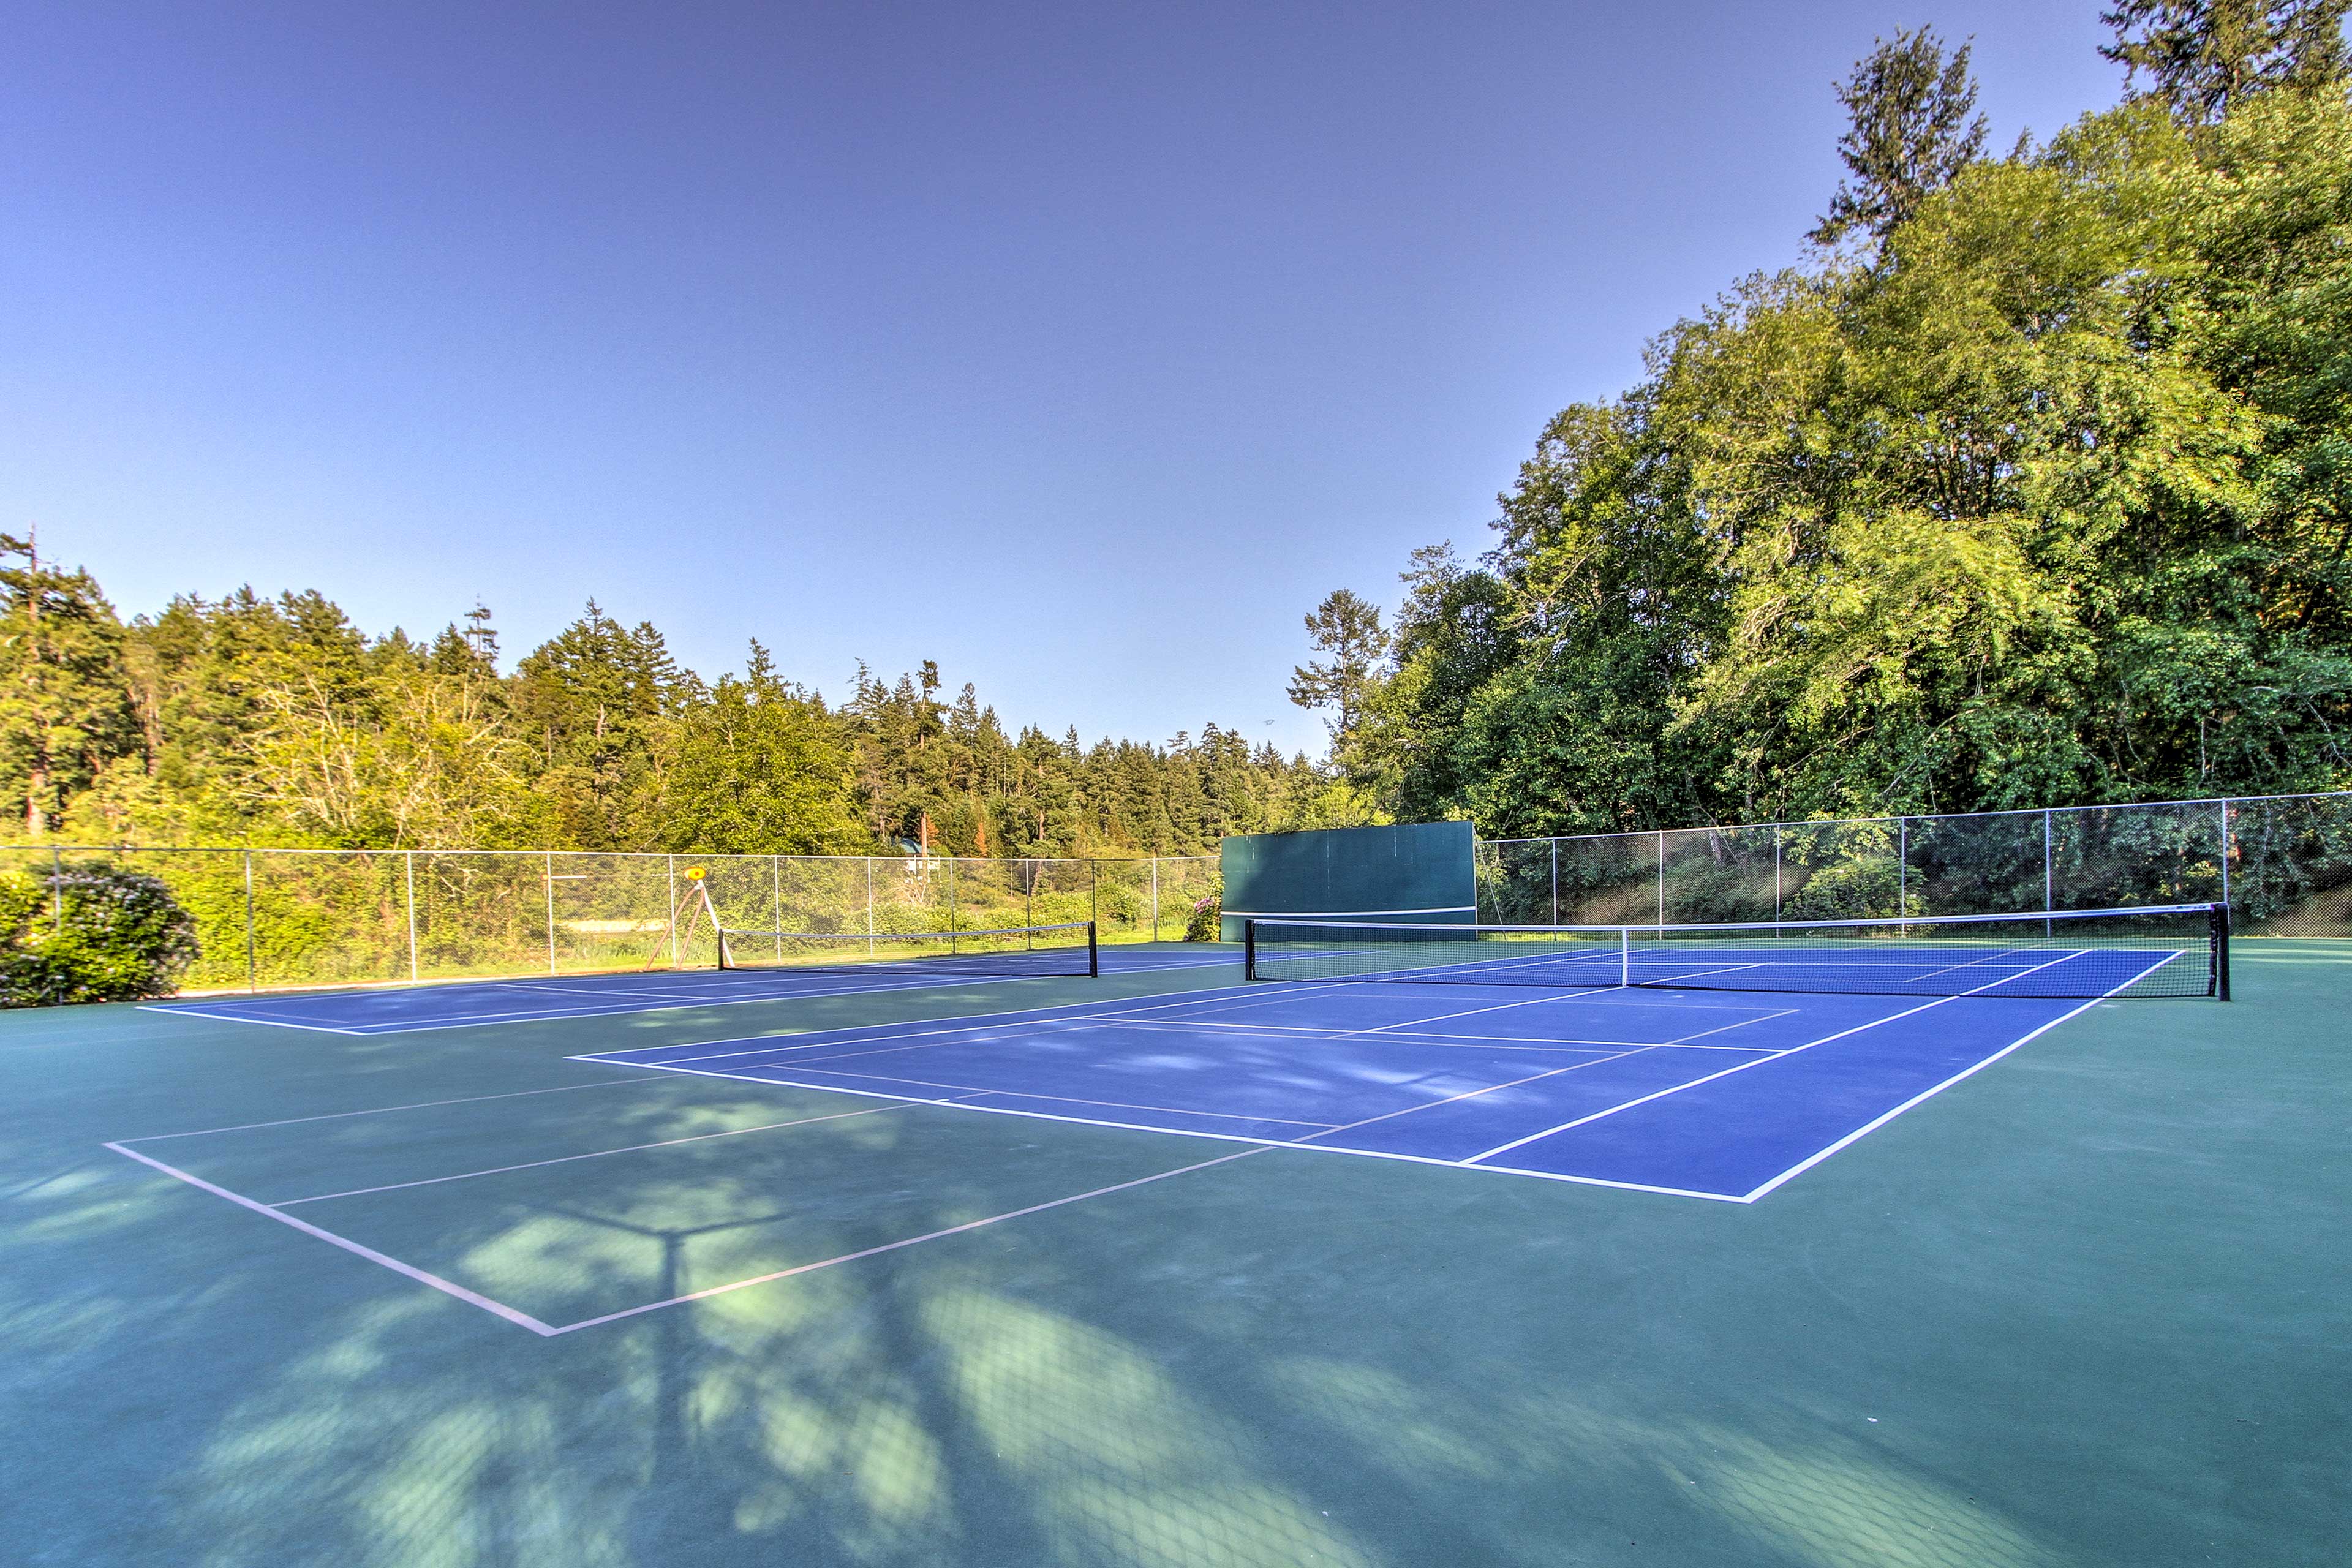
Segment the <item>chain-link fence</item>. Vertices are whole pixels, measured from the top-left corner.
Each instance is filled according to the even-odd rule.
[[[2252,935],[2352,937],[2352,792],[1978,814],[1821,821],[1478,843],[1479,920],[1511,924],[1636,924],[2023,912],[2227,901],[2236,931]]]
[[[709,965],[717,955],[707,923],[672,922],[689,868],[699,867],[722,922],[743,931],[901,934],[1095,921],[1105,943],[1181,939],[1195,903],[1223,891],[1217,858],[1027,858],[684,856],[548,851],[144,849],[0,846],[0,871],[103,860],[159,877],[196,920],[202,953],[184,982],[188,989],[257,989]],[[1480,921],[1513,924],[1626,924],[2039,911],[2223,900],[2242,934],[2352,937],[2352,793],[1959,815],[1821,821],[1478,843],[1475,849]]]
[[[158,877],[196,920],[201,954],[183,983],[187,990],[294,988],[436,979],[572,973],[715,964],[715,939],[707,922],[689,919],[687,873],[698,868],[721,922],[742,932],[906,933],[978,931],[1095,920],[1104,943],[1181,939],[1192,900],[1222,887],[1215,857],[1107,859],[699,856],[582,852],[152,848],[46,846],[0,848],[0,871],[45,870],[60,864],[108,863]]]

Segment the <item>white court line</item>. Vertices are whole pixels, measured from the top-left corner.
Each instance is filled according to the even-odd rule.
[[[1106,1007],[1082,1003],[1044,1009],[1020,1009],[984,1015],[961,1015],[944,1019],[910,1021],[927,1025],[916,1030],[896,1024],[867,1025],[819,1032],[825,1037],[789,1049],[815,1049],[827,1046],[919,1039],[940,1035],[967,1034],[982,1027],[1118,1019],[1135,1014],[1160,1011],[1171,1005],[1166,998],[1153,998],[1125,1007]],[[776,1037],[746,1037],[660,1047],[644,1047],[566,1058],[628,1066],[660,1067],[671,1061],[720,1060],[731,1056],[761,1056],[775,1048]],[[739,1045],[748,1040],[757,1043],[757,1048],[691,1057],[669,1057],[660,1062],[635,1059],[637,1051],[692,1051],[707,1046]],[[1202,997],[1258,994],[1244,987],[1223,987],[1193,994]],[[1285,997],[1304,992],[1285,992]]]
[[[1767,1047],[1702,1046],[1689,1043],[1711,1036],[1790,1016],[1795,1009],[1785,1009],[1738,1020],[1675,1039],[1643,1041],[1527,1038],[1528,1043],[1515,1044],[1517,1037],[1444,1036],[1432,1037],[1367,1030],[1307,1030],[1302,1026],[1087,1016],[1043,1021],[1037,1034],[1082,1033],[1099,1028],[1160,1031],[1188,1035],[1255,1036],[1282,1043],[1304,1037],[1334,1043],[1361,1042],[1457,1051],[1489,1050],[1597,1055],[1592,1047],[1616,1051],[1672,1047],[1752,1056],[1775,1048]],[[918,1049],[950,1049],[966,1047],[1013,1049],[1027,1042],[928,1037],[915,1044],[899,1044],[887,1036],[879,1039],[839,1042],[866,1048],[799,1057],[788,1061],[763,1052],[730,1052],[723,1056],[769,1056],[769,1059],[753,1065],[822,1069],[817,1064],[852,1060]],[[826,1047],[820,1042],[782,1048],[790,1051],[824,1051]],[[905,1079],[895,1080],[928,1085],[931,1080]],[[1236,1119],[1283,1121],[1272,1117]],[[676,1059],[708,1060],[717,1058],[688,1058]],[[893,1075],[861,1075],[888,1079]],[[1139,1105],[1136,1109],[1174,1110]],[[958,1036],[980,1031],[955,1031]]]
[[[126,1144],[271,1128],[418,1109],[436,1108],[488,1100],[541,1095],[656,1080],[656,1075],[646,1075],[523,1091],[514,1091],[367,1109],[185,1131],[121,1139],[117,1142]],[[585,1061],[592,1058],[567,1058]],[[618,1065],[600,1062],[594,1065]]]
[[[975,1103],[969,1100],[940,1100],[783,1078],[756,1077],[741,1072],[694,1068],[659,1068],[679,1074],[941,1107],[945,1109],[1181,1138],[1244,1143],[1261,1148],[1291,1149],[1308,1153],[1396,1161],[1482,1174],[1498,1174],[1724,1202],[1740,1202],[1739,1198],[1725,1194],[1504,1166],[1475,1165],[1453,1160],[1395,1152],[1312,1143],[1193,1129],[1181,1129]]]
[[[685,999],[661,998],[650,1005],[625,1005],[623,993],[587,993],[613,996],[614,1005],[460,1014],[446,1017],[385,1021],[350,1028],[305,1024],[238,1013],[216,1013],[183,1004],[146,1005],[144,1010],[223,1021],[359,1037],[370,1037],[523,1023],[568,1021],[645,1012],[728,1006],[842,995],[951,988],[966,984],[993,984],[1039,977],[956,974],[888,984],[851,984],[818,990],[778,990],[740,996],[704,995]],[[458,984],[532,992],[542,988],[510,982],[463,982]],[[418,994],[443,994],[448,986],[416,987]],[[405,987],[400,993],[372,989],[356,994],[373,995],[405,994]]]
[[[1981,953],[1974,958],[1932,969],[1906,978],[1916,980],[1926,980],[1987,963],[2001,961],[2016,956],[2047,949],[2003,949],[1996,952]],[[2082,956],[2091,950],[2075,950],[2065,954],[2069,958]]]
[[[1373,1039],[1381,1044],[1413,1044],[1444,1047],[1490,1046],[1497,1049],[1524,1050],[1588,1047],[1621,1047],[1676,1043],[1672,1041],[1633,1041],[1564,1037],[1488,1036],[1430,1031],[1414,1034],[1383,1034],[1377,1037],[1345,1027],[1214,1022],[1189,1023],[1180,1020],[1124,1020],[1119,1026],[1129,1029],[1208,1035],[1228,1034],[1279,1040],[1336,1041]]]
[[[1507,970],[1517,972],[1547,964],[1564,970],[1593,964],[1609,970],[1617,967],[1618,950],[1595,948],[1579,952],[1546,952],[1476,960],[1460,960],[1381,973],[1370,978],[1383,982],[1408,981],[1433,975],[1433,984],[1446,984],[1445,975],[1475,976]],[[1580,982],[1564,979],[1538,984],[1557,984],[1561,989],[1578,989]],[[1339,948],[1318,956],[1350,957],[1348,949]],[[1591,988],[1616,989],[1614,984]]]
[[[976,1086],[887,1075],[844,1072],[838,1076],[885,1083],[966,1091],[953,1099],[982,1096],[1038,1100],[1114,1109],[1139,1110],[1166,1114],[1244,1122],[1264,1122],[1330,1130],[1335,1124],[1315,1121],[1228,1111],[1206,1110],[1036,1092],[997,1087]],[[793,1069],[824,1071],[805,1061],[793,1064]],[[914,1103],[947,1105],[951,1101],[918,1098]]]
[[[813,1040],[782,1048],[785,1050],[828,1053],[797,1058],[798,1065],[849,1060],[913,1050],[993,1043],[936,1036],[966,1037],[983,1032],[978,1025],[964,1027],[833,1041]],[[1244,1030],[1254,1026],[1246,1024],[1193,1025],[1184,1018],[1137,1019],[1106,1011],[1054,1018],[1036,1019],[1017,1026],[1034,1034],[1083,1032],[1102,1026]],[[1427,1021],[1576,998],[1560,996],[1539,996],[1462,1013],[1440,1015]],[[705,1057],[672,1058],[665,1060],[711,1060],[738,1056],[769,1056],[769,1051],[725,1052]],[[1378,1038],[1379,1029],[1349,1030],[1349,1038]],[[1398,1028],[1410,1026],[1410,1021],[1381,1027]],[[835,1047],[864,1047],[856,1050],[835,1050]],[[637,1062],[637,1066],[659,1066],[665,1063]],[[781,1060],[761,1065],[784,1065]]]
[[[929,1104],[947,1108],[1188,1137],[1248,1143],[1249,1147],[1233,1154],[1034,1205],[831,1258],[558,1327],[554,1327],[507,1305],[290,1215],[171,1166],[118,1142],[104,1144],[110,1150],[234,1204],[261,1215],[546,1337],[634,1317],[655,1310],[903,1248],[1228,1163],[1277,1148],[1364,1158],[1391,1159],[1452,1169],[1486,1169],[1490,1173],[1524,1174],[1581,1184],[1726,1201],[1724,1194],[1538,1172],[1520,1173],[1414,1155],[1314,1144],[1297,1141],[1255,1139],[1229,1134],[1191,1131],[1018,1110],[855,1089],[828,1085],[794,1085],[818,1091],[887,1100],[898,1104]],[[1314,1135],[1327,1136],[1376,1121],[1494,1091],[1594,1064],[1581,1062],[1525,1079],[1413,1106]],[[656,1064],[635,1064],[652,1068],[656,1072],[774,1084],[782,1080]],[[614,1066],[594,1056],[566,1058]],[[561,1090],[516,1091],[520,1095]],[[562,1089],[598,1087],[578,1084]],[[633,1078],[614,1082],[642,1081]]]
[[[1559,992],[1577,992],[1580,1000],[1597,1005],[1685,1010],[1754,1011],[1738,1005],[1693,1000],[1685,992],[1652,984],[1622,985],[1614,983],[1602,987],[1581,987],[1563,982],[1546,987]],[[1307,992],[1370,986],[1382,987],[1391,996],[1396,986],[1416,984],[1446,988],[1449,994],[1459,996],[1464,982],[1442,979],[1421,981],[1406,974],[1376,978],[1343,977],[1318,981],[1273,979],[1262,980],[1248,989],[1271,991],[1277,997]]]
[[[1796,1015],[1801,1010],[1796,1008],[1785,1008],[1751,1018],[1739,1020],[1679,1037],[1665,1043],[1678,1047],[1710,1049],[1742,1049],[1743,1047],[1693,1047],[1690,1043],[1708,1037]],[[1758,1049],[1769,1049],[1771,1047],[1754,1047]]]
[[[632,1000],[639,998],[653,998],[670,1001],[700,999],[707,993],[682,986],[658,985],[612,988],[565,984],[551,981],[542,984],[521,981],[490,981],[476,983],[481,989],[517,992],[530,995],[583,995],[612,1000]]]
[[[873,1040],[845,1041],[838,1044],[866,1048],[832,1050],[821,1043],[782,1047],[786,1050],[826,1053],[797,1057],[789,1064],[779,1058],[758,1065],[812,1067],[821,1063],[846,1061],[916,1050],[950,1049],[968,1047],[990,1049],[1016,1049],[1038,1036],[1082,1033],[1101,1029],[1158,1029],[1183,1033],[1202,1033],[1221,1030],[1230,1033],[1248,1033],[1253,1026],[1238,1024],[1191,1025],[1180,1020],[1139,1020],[1085,1016],[1043,1021],[1024,1039],[1007,1042],[966,1037],[924,1038],[912,1044],[897,1042],[887,1037]],[[1388,1037],[1381,1043],[1407,1043],[1405,1037]],[[967,1037],[984,1033],[979,1030],[952,1031],[955,1036]],[[1339,1037],[1343,1038],[1371,1038],[1369,1034],[1358,1033]],[[1441,1044],[1433,1048],[1465,1049],[1470,1047]],[[1612,1042],[1615,1045],[1658,1044],[1663,1042]],[[725,1053],[729,1055],[769,1055],[762,1052]],[[709,1058],[689,1058],[693,1060],[717,1059]]]
[[[869,1041],[886,1044],[968,1033],[982,1027],[1117,1020],[1183,1026],[1194,1018],[1243,1007],[1285,1005],[1298,998],[1348,988],[1351,983],[1336,982],[1218,987],[1175,996],[1131,1000],[1129,1005],[1092,1005],[1081,1003],[1044,1009],[1021,1009],[925,1021],[925,1027],[910,1029],[896,1024],[861,1026],[821,1032],[823,1037],[785,1049],[810,1050]],[[777,1037],[734,1037],[581,1055],[567,1059],[651,1068],[679,1062],[724,1060],[731,1057],[764,1057],[775,1050]],[[1627,1006],[1678,1012],[1737,1011],[1757,1020],[1784,1016],[1788,1010],[1653,998],[1633,990],[1614,988],[1583,994],[1577,999],[1590,1005]],[[751,1048],[644,1060],[639,1053],[649,1051],[687,1052],[715,1046],[744,1046]],[[1204,1027],[1306,1028],[1311,1026],[1208,1024]],[[1153,1020],[1139,1016],[1179,1011],[1180,1016]],[[1353,1035],[1365,1032],[1353,1026],[1320,1026]]]
[[[1336,979],[1328,981],[1277,982],[1227,988],[1159,999],[1145,1006],[1121,1010],[1116,1015],[1106,1009],[1090,1016],[1123,1016],[1140,1012],[1174,1012],[1179,1015],[1166,1022],[1180,1024],[1212,1012],[1232,1011],[1237,1007],[1286,1003],[1294,998],[1335,991],[1352,994],[1360,980]],[[1504,1006],[1526,1005],[1534,1002],[1572,1000],[1591,1006],[1629,1007],[1670,1011],[1730,1011],[1759,1017],[1780,1016],[1787,1011],[1737,1004],[1720,1004],[1645,994],[1641,989],[1614,986],[1585,989],[1564,985],[1550,988],[1556,994],[1500,1005]],[[1442,1013],[1376,1026],[1381,1029],[1402,1029],[1468,1013]],[[1328,1027],[1357,1035],[1376,1032],[1366,1026],[1240,1026],[1290,1027]],[[1214,1006],[1199,1005],[1214,999]],[[1452,984],[1437,980],[1433,985]],[[1493,1009],[1468,1009],[1472,1013]]]
[[[1087,1200],[1128,1190],[1267,1152],[1263,1147],[1247,1149],[1193,1164],[1056,1199],[835,1257],[549,1329],[540,1325],[540,1331],[551,1336],[595,1327],[674,1306],[684,1304],[912,1247]]]
[[[944,988],[967,984],[1003,984],[1003,980],[957,976],[886,986],[857,984],[818,990],[763,991],[742,996],[701,996],[689,999],[662,998],[651,1005],[624,1005],[616,996],[614,1005],[460,1014],[450,1016],[373,1024],[337,1032],[370,1035],[395,1034],[547,1021],[563,1021],[647,1012],[728,1006],[842,995]]]
[[[748,1056],[770,1057],[778,1050],[831,1053],[796,1058],[799,1064],[856,1059],[875,1056],[988,1042],[932,1037],[940,1035],[965,1037],[983,1032],[971,1027],[945,1031],[923,1031],[921,1037],[883,1037],[863,1039],[809,1042],[755,1050],[719,1053],[712,1056],[670,1058],[689,1061],[719,1060]],[[1083,1017],[1044,1020],[1024,1026],[1040,1035],[1100,1027],[1102,1020]],[[645,1067],[667,1066],[667,1061],[631,1064]]]
[[[211,1013],[192,1005],[141,1005],[139,1010],[173,1016],[245,1024],[258,1024],[269,1026],[349,1036],[362,1035],[364,1031],[275,1019],[249,1017],[241,1015]]]
[[[1410,1106],[1331,1129],[1328,1132],[1309,1134],[1297,1142],[1302,1145],[1313,1139],[1349,1131],[1381,1121],[1469,1099],[1475,1098],[1618,1060],[1644,1052],[1666,1047],[1643,1047],[1613,1055],[1567,1065],[1515,1079]]]
[[[1671,988],[1684,984],[1692,980],[1738,973],[1770,967],[1766,962],[1734,963],[1718,963],[1697,970],[1687,970],[1664,977],[1635,980],[1628,989],[1650,989]]]
[[[1381,1026],[1361,1032],[1368,1035],[1376,1035],[1391,1030],[1416,1027],[1422,1025],[1522,1007],[1544,1005],[1554,1002],[1580,1000],[1595,990],[1611,988],[1583,988],[1560,987],[1559,994],[1520,998],[1486,1006],[1461,1010]]]
[[[1747,1194],[1743,1202],[1755,1203],[1783,1184],[1930,1098],[1999,1060],[2052,1029],[2099,1004],[2180,955],[2168,954],[2097,996],[2044,1024],[2008,1046],[1893,1108]]]
[[[466,1288],[272,1207],[205,1181],[119,1143],[109,1142],[104,1147],[205,1192],[274,1220],[546,1337],[561,1331],[537,1319]]]
[[[1796,1046],[1729,1067],[1719,1071],[1624,1102],[1467,1157],[1465,1163],[1475,1163],[1508,1151],[1734,1074],[1785,1058],[1789,1056],[1929,1010],[1976,993],[1971,992],[1939,997],[1921,1005]],[[2066,960],[2061,957],[2035,968],[2045,968]],[[2011,975],[1988,984],[2002,984],[2020,976]]]
[[[901,1107],[882,1106],[854,1111],[832,1113],[751,1127],[720,1131],[613,1149],[520,1163],[499,1167],[278,1201],[272,1207],[281,1209],[299,1205],[409,1189],[621,1154],[833,1121],[883,1113]]]
[[[1226,1163],[1275,1149],[1356,1153],[1360,1151],[1323,1150],[1305,1142],[1252,1141],[1256,1146],[1192,1165],[1040,1204],[805,1265],[798,1266],[563,1325],[551,1332],[562,1333],[604,1324],[947,1237],[992,1225]],[[1312,1136],[1329,1136],[1401,1116],[1534,1081],[1591,1064],[1577,1064],[1351,1122]],[[982,1106],[958,1105],[957,1109],[989,1110]],[[1591,1184],[1624,1186],[1628,1184]]]

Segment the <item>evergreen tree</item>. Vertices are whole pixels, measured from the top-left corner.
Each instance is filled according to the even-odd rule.
[[[1926,26],[1881,41],[1835,91],[1851,116],[1837,149],[1850,176],[1834,194],[1829,209],[1810,237],[1827,245],[1858,230],[1881,240],[1909,217],[1927,194],[1942,188],[1980,155],[1988,129],[1983,115],[1971,115],[1979,91],[1969,72],[1972,44],[1964,44],[1947,59],[1939,37]]]
[[[1307,710],[1328,709],[1331,714],[1326,721],[1337,756],[1352,742],[1373,683],[1376,668],[1387,650],[1388,639],[1378,607],[1345,588],[1328,595],[1304,622],[1313,647],[1329,657],[1295,668],[1287,693],[1292,702]]]
[[[84,571],[66,572],[39,560],[33,539],[0,534],[0,777],[29,837],[37,840],[60,818],[69,795],[91,783],[111,762],[138,749],[140,732],[127,692],[122,629],[95,581]]]
[[[2122,0],[2101,17],[2115,32],[2116,41],[2100,51],[2105,58],[2126,66],[2127,80],[2136,88],[2143,72],[2150,81],[2149,94],[2164,102],[2186,123],[2215,121],[2250,96],[2273,87],[2316,88],[2342,82],[2347,57],[2342,26],[2352,0]]]

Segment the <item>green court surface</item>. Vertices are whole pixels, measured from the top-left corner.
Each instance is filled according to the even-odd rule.
[[[2098,1004],[1748,1205],[1010,1116],[566,1059],[585,1053],[1176,993],[1233,983],[1229,971],[1170,970],[358,1037],[109,1006],[0,1016],[0,1561],[100,1565],[1271,1564],[2090,1565],[2341,1563],[2352,1511],[2352,943],[2241,942],[2235,1000]]]

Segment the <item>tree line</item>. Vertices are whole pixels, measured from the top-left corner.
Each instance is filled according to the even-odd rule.
[[[1846,171],[1797,267],[1748,277],[1654,340],[1638,385],[1556,415],[1499,500],[1491,547],[1473,561],[1441,544],[1413,553],[1395,617],[1349,590],[1329,595],[1307,624],[1320,658],[1297,670],[1292,699],[1326,713],[1341,782],[1368,819],[1469,816],[1491,837],[1723,822],[1968,810],[2352,786],[2352,120],[2340,0],[2128,0],[2105,14],[2126,96],[2051,136],[1990,155],[1967,44],[1951,50],[1927,26],[1883,39],[1837,91],[1852,118],[1838,147]]]
[[[479,605],[431,639],[367,635],[321,594],[181,595],[160,613],[121,620],[89,574],[39,558],[31,541],[0,534],[0,784],[26,840],[147,845],[243,844],[349,847],[530,847],[724,853],[1104,856],[1214,854],[1221,835],[1328,821],[1345,791],[1320,766],[1212,723],[1162,744],[1008,729],[969,683],[950,699],[933,662],[890,683],[861,666],[839,703],[779,673],[768,650],[752,641],[743,673],[707,681],[678,662],[654,625],[625,626],[593,602],[575,622],[503,671],[491,613]]]

